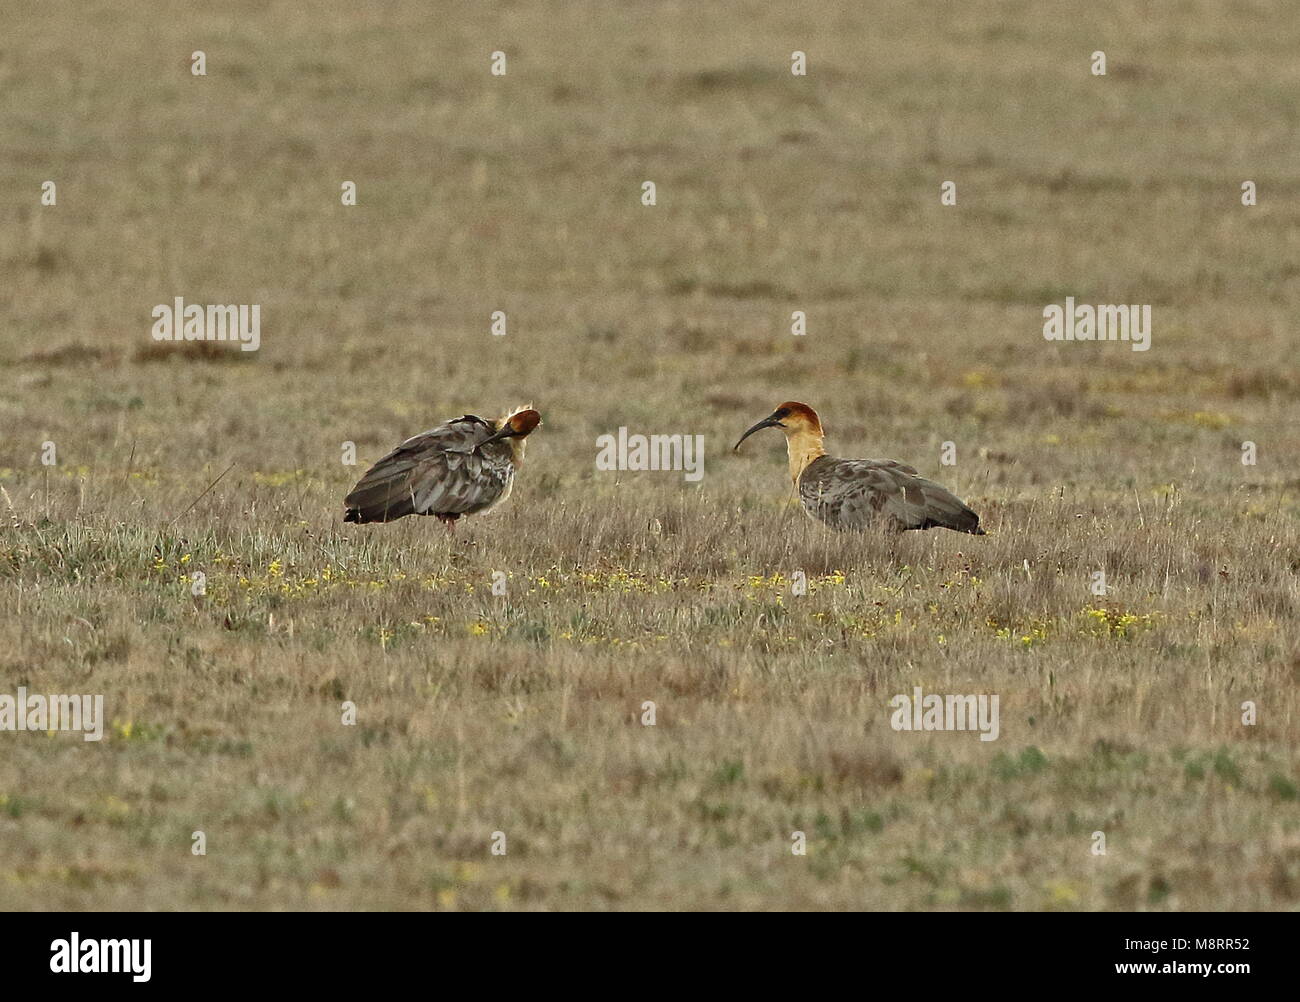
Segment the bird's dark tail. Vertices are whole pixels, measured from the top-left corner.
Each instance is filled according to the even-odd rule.
[[[414,513],[414,507],[409,496],[390,502],[384,498],[371,504],[362,504],[346,509],[343,521],[347,523],[355,523],[362,524],[378,522],[390,522]]]

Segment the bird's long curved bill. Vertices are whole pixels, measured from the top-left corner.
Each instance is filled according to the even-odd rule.
[[[480,443],[475,448],[476,451],[489,444],[511,436],[515,433],[507,423],[499,430]]]
[[[768,427],[775,427],[779,426],[779,421],[773,417],[769,417],[757,423],[747,430],[733,448],[733,451],[737,451],[744,440],[754,433]]]

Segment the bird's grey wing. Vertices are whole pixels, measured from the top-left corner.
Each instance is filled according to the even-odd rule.
[[[388,521],[410,514],[452,513],[465,514],[484,509],[501,495],[514,469],[494,445],[479,451],[478,447],[494,432],[494,425],[473,415],[465,415],[407,440],[372,466],[345,499],[349,521]]]
[[[840,530],[861,529],[880,521],[882,510],[899,487],[892,473],[870,461],[848,461],[822,457],[811,463],[799,479],[799,492],[806,511],[832,528]]]
[[[860,529],[885,521],[899,529],[922,529],[939,526],[967,532],[978,531],[978,516],[941,485],[916,475],[912,468],[889,460],[836,460],[827,458],[810,465],[800,483],[801,497],[811,513],[836,529]]]
[[[869,459],[858,461],[885,469],[915,476],[919,473],[916,469],[896,461],[885,459]]]
[[[912,476],[907,484],[900,510],[890,511],[905,529],[927,529],[933,527],[942,527],[961,532],[983,534],[979,527],[979,516],[945,487],[925,478]],[[920,499],[915,498],[919,492]]]

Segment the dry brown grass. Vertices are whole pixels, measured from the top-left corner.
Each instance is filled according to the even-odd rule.
[[[1300,374],[1294,364],[1297,80],[1300,27],[1284,4],[1195,3],[1148,15],[1116,3],[1045,7],[877,5],[479,4],[436,19],[414,2],[380,14],[280,4],[233,10],[21,7],[0,66],[12,110],[0,135],[5,242],[0,252],[0,487],[0,691],[103,692],[113,725],[104,743],[0,732],[0,903],[12,908],[1041,908],[1282,909],[1300,905],[1297,727],[1300,587]],[[342,442],[356,441],[363,463],[442,417],[521,401],[545,414],[511,504],[450,542],[431,519],[361,529],[340,523],[342,496],[360,470],[339,464]],[[792,508],[776,433],[729,455],[738,433],[787,397],[817,405],[838,454],[893,456],[948,484],[981,513],[991,536],[835,537]],[[151,306],[175,297],[263,305],[260,352],[162,351],[148,338]],[[1040,310],[1064,299],[1154,304],[1153,349],[1044,342]],[[595,472],[595,436],[617,429],[706,435],[706,479]],[[893,732],[886,701],[912,688],[1001,695],[1002,737]],[[807,80],[786,71],[794,48],[809,51]],[[204,570],[209,593],[195,600],[181,577]],[[1087,75],[1092,50],[1107,49],[1110,75]],[[809,311],[808,337],[789,336],[791,310]],[[508,77],[487,75],[492,50],[509,53]],[[494,309],[509,311],[509,336],[488,336]],[[944,179],[958,181],[959,207],[938,206]],[[59,182],[58,207],[36,204],[45,179]],[[1261,205],[1239,206],[1243,179],[1258,182]],[[210,76],[189,76],[188,53],[202,48]],[[638,204],[643,179],[658,182],[659,206]],[[339,205],[341,181],[358,182],[359,206]],[[787,579],[799,569],[816,587],[797,599]],[[489,594],[494,570],[510,575],[506,601]],[[1102,600],[1087,591],[1098,568],[1114,590]],[[38,464],[44,440],[58,444],[58,468]],[[357,727],[339,725],[343,699],[359,706]],[[1259,444],[1259,465],[1240,464],[1241,441]],[[808,856],[790,855],[793,830],[809,834]],[[1258,702],[1258,725],[1240,725],[1242,701]],[[957,442],[958,465],[938,465],[945,440]],[[658,704],[657,726],[639,724],[644,700]]]

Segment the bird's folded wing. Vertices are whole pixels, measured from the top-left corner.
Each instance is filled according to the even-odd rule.
[[[361,479],[345,499],[346,506],[364,511],[395,514],[403,509],[410,513],[466,513],[484,508],[503,491],[510,471],[491,446],[492,456],[474,450],[493,433],[492,425],[468,414],[409,439],[378,461]]]
[[[932,526],[940,526],[963,532],[973,531],[978,527],[979,517],[952,493],[937,483],[921,477],[912,477],[904,492],[903,514],[892,512],[907,528],[928,528]]]
[[[845,529],[862,528],[884,516],[907,528],[942,526],[962,530],[978,523],[978,518],[961,501],[940,485],[918,476],[913,468],[888,460],[819,460],[816,469],[809,467],[810,476],[801,480],[800,495],[808,503],[815,506],[836,527]]]

